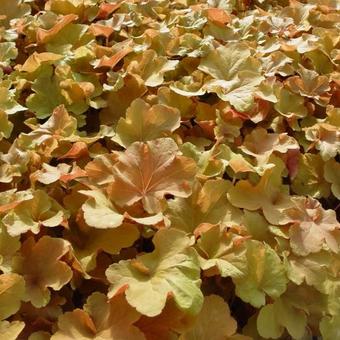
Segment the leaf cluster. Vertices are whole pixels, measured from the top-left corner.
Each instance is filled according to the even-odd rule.
[[[0,0],[0,339],[57,340],[109,339],[120,340],[235,340],[290,339],[305,340],[317,337],[327,340],[338,340],[340,324],[340,225],[338,221],[340,190],[339,172],[340,132],[340,8],[337,0],[207,0]]]

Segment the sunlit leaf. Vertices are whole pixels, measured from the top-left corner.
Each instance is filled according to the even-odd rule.
[[[116,129],[116,135],[113,139],[125,147],[126,147],[136,141],[140,141],[144,142],[161,137],[164,137],[179,127],[180,121],[180,115],[178,110],[161,104],[155,105],[151,107],[141,99],[136,99],[131,104],[126,114],[126,118],[121,118],[118,122]]]
[[[148,316],[155,316],[161,313],[165,305],[168,296],[172,295],[177,305],[182,309],[187,310],[190,314],[195,314],[200,310],[202,302],[202,294],[199,288],[200,282],[198,261],[195,251],[190,247],[194,241],[186,236],[185,233],[175,229],[165,229],[158,232],[153,239],[155,249],[152,253],[139,256],[135,259],[122,261],[109,267],[106,272],[107,277],[111,285],[109,291],[109,297],[113,297],[121,291],[125,291],[126,298],[129,304],[134,307],[141,313]]]
[[[178,155],[178,148],[176,144],[172,139],[164,138],[145,143],[139,142],[134,143],[123,153],[119,154],[117,163],[113,167],[113,182],[109,187],[109,193],[113,200],[119,205],[130,205],[142,199],[145,209],[149,212],[156,212],[160,210],[160,200],[167,194],[171,194],[178,197],[188,197],[191,192],[191,186],[196,168],[194,161],[186,157]]]
[[[9,340],[14,340],[18,339],[19,336],[25,326],[25,323],[21,321],[11,321],[13,322],[5,321],[0,321],[0,335]]]

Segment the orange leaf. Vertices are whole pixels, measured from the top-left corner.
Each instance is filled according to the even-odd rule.
[[[224,26],[226,24],[230,22],[230,17],[223,9],[215,8],[210,8],[208,9],[207,10],[207,18],[215,24],[220,26]]]
[[[70,14],[63,16],[51,29],[47,30],[40,28],[37,29],[36,36],[37,42],[38,44],[42,44],[46,43],[50,40],[57,34],[66,26],[70,23],[78,19],[78,16],[74,14]]]
[[[200,237],[202,234],[210,229],[215,226],[218,226],[218,224],[204,223],[202,223],[198,225],[194,231],[194,235],[196,239]]]
[[[84,157],[88,155],[88,149],[86,143],[82,142],[75,142],[72,146],[70,150],[63,155],[58,158],[58,160],[69,158],[70,159],[76,159]]]
[[[79,168],[70,173],[62,175],[59,180],[65,183],[66,183],[72,180],[80,177],[84,177],[86,176],[86,172],[83,170]]]
[[[113,27],[101,25],[99,24],[93,24],[89,26],[89,31],[95,36],[103,36],[108,39],[113,32],[114,31]]]
[[[126,151],[119,154],[118,162],[113,167],[114,180],[110,185],[108,191],[118,205],[122,206],[127,205],[131,205],[142,199],[144,207],[148,212],[159,212],[160,208],[160,201],[166,194],[170,194],[180,197],[188,197],[191,193],[191,187],[196,171],[196,164],[192,159],[182,156],[177,155],[178,148],[175,142],[169,138],[161,138],[146,143],[136,142],[130,145]]]
[[[41,65],[43,63],[49,62],[52,63],[59,60],[63,57],[62,55],[48,52],[39,53],[35,52],[27,58],[25,62],[19,69],[22,72],[34,73]]]
[[[132,48],[128,46],[127,46],[113,55],[112,57],[108,57],[104,55],[100,60],[98,64],[94,67],[96,68],[105,67],[113,68],[128,54],[132,51]]]
[[[96,19],[104,19],[109,18],[107,17],[121,6],[121,3],[102,3],[99,8],[99,10],[96,16]]]
[[[6,204],[0,206],[0,213],[3,213],[15,208],[15,207],[21,203],[21,201],[16,201]]]

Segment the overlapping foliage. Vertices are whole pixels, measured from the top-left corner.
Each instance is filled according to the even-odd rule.
[[[340,226],[336,215],[339,211],[340,91],[340,8],[337,0],[306,1],[286,0],[147,0],[0,0],[0,339],[58,340],[69,339],[159,340],[286,339],[308,339],[317,335],[326,340],[338,340],[340,317]]]

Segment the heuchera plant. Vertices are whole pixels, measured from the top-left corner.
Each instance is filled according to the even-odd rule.
[[[340,336],[340,225],[337,219],[340,209],[340,2],[335,0],[29,0],[0,0],[0,339],[40,340],[211,340],[312,339],[337,340]]]

